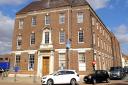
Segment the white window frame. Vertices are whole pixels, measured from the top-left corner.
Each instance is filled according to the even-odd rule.
[[[64,24],[65,22],[65,14],[64,13],[60,13],[59,16],[59,24]]]
[[[20,66],[18,67],[20,67],[21,57],[21,55],[20,54],[16,54],[15,57],[15,66]],[[18,63],[20,64],[18,65],[17,64],[17,56],[19,56],[20,57],[18,61],[20,61]]]
[[[96,26],[98,30],[99,28],[99,23],[97,21]]]
[[[99,46],[99,36],[98,38],[98,48]]]
[[[59,43],[61,44],[65,44],[65,32],[63,31],[60,31],[59,34]],[[64,39],[62,43],[61,41],[62,36],[61,33],[63,32],[64,33],[63,38]]]
[[[78,52],[78,66],[79,71],[86,71],[86,58],[85,53],[81,52]],[[80,61],[79,57],[80,59],[80,54],[83,54],[84,56],[84,60],[85,58],[84,62],[79,62]]]
[[[95,46],[96,42],[95,33],[93,33],[93,43]]]
[[[21,49],[22,43],[22,36],[20,35],[18,35],[17,40],[17,49]],[[21,41],[21,45],[19,45],[19,39]]]
[[[78,43],[80,43],[84,43],[84,31],[83,30],[79,30],[81,31],[78,31]],[[83,41],[81,42],[80,42],[80,38],[79,33],[82,32],[83,32]]]
[[[104,50],[106,50],[106,44],[104,40]]]
[[[45,15],[45,25],[50,25],[50,15]]]
[[[45,32],[45,44],[49,44],[49,35],[50,33],[49,32]],[[47,34],[47,35],[46,36],[46,34]]]
[[[103,37],[104,35],[104,31],[106,30],[103,30]]]
[[[51,39],[51,30],[47,29],[46,29],[43,31],[43,35],[42,44],[52,44]],[[45,32],[49,32],[49,43],[45,43]]]
[[[101,47],[103,50],[103,42],[101,38]]]
[[[84,17],[84,13],[82,12],[78,12],[77,15],[77,23],[83,23]]]
[[[22,19],[19,19],[19,29],[23,29],[24,25],[24,19],[20,18]]]
[[[32,35],[34,34],[34,40],[36,41],[35,37],[36,38],[35,34],[36,33],[31,33],[30,38],[30,45],[34,45],[35,43],[36,42],[32,43]]]
[[[28,63],[28,71],[34,71],[35,65],[35,54],[29,54]],[[34,61],[33,66],[34,67],[30,68],[30,56],[33,55],[34,55]],[[32,61],[32,60],[31,59],[31,61]]]
[[[59,53],[59,68],[61,69],[65,69],[66,67],[66,63],[67,59],[66,61],[66,54],[64,53]],[[60,57],[63,57],[61,56],[65,57],[65,59],[60,59]],[[64,63],[64,66],[62,66],[62,63]]]
[[[100,25],[100,33],[102,33],[102,27]]]
[[[92,25],[95,25],[95,19],[96,18],[92,17]]]
[[[99,57],[99,70],[101,70],[101,65],[102,67],[101,62],[101,56],[99,55],[98,59]]]
[[[32,16],[32,17],[31,21],[32,19],[31,24],[33,27],[36,26],[37,22],[36,18],[38,18],[36,16]]]

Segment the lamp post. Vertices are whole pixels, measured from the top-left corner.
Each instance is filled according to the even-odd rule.
[[[71,45],[70,41],[71,43],[71,40],[69,38],[66,43],[66,57],[67,63],[66,61],[67,67],[68,70],[69,68],[69,50]]]

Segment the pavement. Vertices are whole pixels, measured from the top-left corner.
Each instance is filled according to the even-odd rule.
[[[18,77],[20,76],[14,77],[16,76],[12,77],[4,77],[0,76],[0,84],[1,85],[1,83],[6,83],[4,82],[8,83],[15,83],[20,84],[20,83],[24,84],[22,83],[29,85],[29,84],[32,85],[32,84],[41,85],[41,78],[39,77],[33,77],[35,76],[28,77],[30,76],[26,77]],[[9,84],[9,85],[10,85],[11,84]]]

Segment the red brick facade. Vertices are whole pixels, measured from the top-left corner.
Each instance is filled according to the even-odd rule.
[[[20,67],[21,69],[19,73],[28,74],[26,73],[31,73],[36,72],[40,77],[44,71],[44,75],[47,68],[49,69],[48,73],[51,73],[59,69],[60,69],[59,64],[59,57],[60,53],[65,55],[65,59],[69,58],[69,66],[68,64],[69,69],[75,69],[79,74],[84,75],[89,73],[93,71],[92,61],[96,61],[96,64],[95,69],[104,69],[108,70],[110,68],[109,67],[113,66],[112,42],[111,37],[112,37],[110,32],[96,14],[92,8],[88,5],[69,6],[71,5],[68,6],[64,6],[53,8],[31,11],[32,10],[27,11],[24,8],[21,12],[17,12],[15,23],[15,30],[14,28],[12,47],[14,60],[13,64],[16,65],[16,55],[20,55]],[[28,66],[30,57],[30,54],[34,54],[34,69],[30,70]],[[66,32],[65,33],[65,42],[62,44],[59,43],[59,38],[60,40],[59,33],[62,31]],[[46,44],[44,44],[45,40],[45,37],[43,37],[45,32],[49,32],[50,39],[49,40],[50,43]],[[59,14],[62,14],[62,12],[65,16],[65,20],[63,24],[59,24]],[[77,19],[78,13],[82,13],[83,15],[83,22],[81,23],[77,23]],[[17,37],[20,35],[22,38],[22,43],[20,47],[21,48],[17,48]],[[30,44],[30,39],[31,33],[35,33],[35,44]],[[80,53],[84,54],[84,61],[86,63],[80,65],[79,56]],[[84,39],[83,37],[83,42],[79,43],[79,39],[78,35],[79,31],[83,32]],[[45,25],[45,17],[46,15],[50,16],[50,25]],[[70,46],[68,53],[66,50],[66,43],[69,39],[71,43],[71,48]],[[19,30],[19,23],[20,19],[23,19],[23,28]],[[36,25],[32,26],[32,16],[36,17]],[[49,59],[48,64],[47,62],[48,67],[43,65],[45,65],[47,60],[42,60],[46,58]],[[67,64],[67,60],[65,60],[66,65]],[[23,12],[22,12],[24,9],[25,11]],[[81,71],[78,69],[82,69]]]

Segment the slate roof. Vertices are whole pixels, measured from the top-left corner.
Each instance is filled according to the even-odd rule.
[[[15,14],[19,15],[17,14],[23,14],[28,12],[42,10],[46,9],[55,8],[67,6],[79,6],[86,5],[89,3],[85,0],[41,0],[39,1],[34,1],[29,4],[18,12]]]

